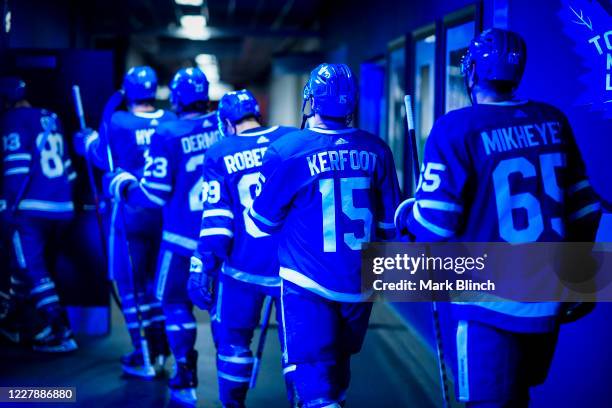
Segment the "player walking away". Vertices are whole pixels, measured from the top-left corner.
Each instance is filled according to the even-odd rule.
[[[11,295],[14,301],[0,332],[15,341],[19,341],[19,329],[15,318],[17,297],[29,298],[35,306],[40,321],[35,323],[35,334],[32,340],[34,350],[46,352],[69,352],[77,348],[64,308],[60,304],[60,300],[53,281],[46,266],[45,249],[51,240],[56,239],[66,224],[74,215],[74,205],[72,199],[72,183],[76,176],[67,152],[58,115],[46,110],[31,107],[25,98],[25,83],[17,78],[1,78],[0,83],[0,95],[3,113],[0,119],[0,130],[2,139],[0,196],[7,202],[3,213],[12,244],[13,270],[11,278]]]
[[[322,64],[312,72],[304,90],[304,105],[309,104],[311,109],[311,128],[291,133],[273,143],[267,150],[261,179],[264,183],[261,193],[254,202],[249,214],[263,232],[278,234],[281,287],[281,308],[286,339],[284,362],[292,372],[297,398],[304,407],[339,407],[343,404],[350,377],[350,356],[360,351],[365,335],[372,306],[361,291],[360,252],[363,243],[394,238],[393,213],[399,201],[400,191],[390,148],[379,138],[362,130],[348,127],[357,99],[356,83],[349,67],[343,64]]]
[[[276,303],[277,321],[281,321],[279,298],[280,279],[278,275],[277,239],[260,230],[247,214],[255,198],[264,155],[269,145],[282,136],[297,129],[286,127],[262,127],[258,103],[248,89],[225,94],[219,104],[218,112],[219,128],[225,138],[207,152],[204,167],[204,182],[207,187],[198,250],[191,262],[192,268],[189,285],[191,296],[195,304],[207,307],[212,297],[209,284],[222,262],[215,305],[212,314],[212,329],[217,352],[217,364],[220,400],[226,408],[244,407],[254,364],[254,358],[250,346],[266,296],[271,296]],[[279,332],[282,346],[284,336]]]
[[[128,206],[115,206],[112,212],[109,245],[109,273],[116,282],[122,304],[122,310],[134,349],[132,353],[122,356],[121,361],[124,373],[150,379],[156,375],[154,367],[144,362],[140,329],[143,325],[149,346],[149,354],[157,369],[162,367],[167,351],[164,329],[164,319],[160,302],[156,299],[154,290],[155,260],[150,254],[159,252],[161,224],[161,212],[159,208],[144,208]],[[128,111],[118,111],[113,114],[108,127],[107,135],[115,166],[139,177],[143,176],[145,164],[154,165],[148,151],[152,135],[159,124],[176,119],[174,114],[154,107],[157,80],[155,72],[148,66],[131,68],[124,77],[123,85]],[[97,132],[86,130],[75,135],[75,150],[89,159],[103,170],[108,170],[107,147],[98,136]],[[119,215],[118,211],[123,211],[124,216]],[[127,245],[120,240],[127,239]]]
[[[590,185],[567,118],[557,109],[544,103],[514,100],[514,93],[522,76],[526,60],[526,46],[519,34],[499,29],[490,29],[477,36],[471,43],[462,64],[468,91],[474,106],[450,112],[437,121],[426,144],[420,182],[416,194],[416,204],[405,203],[398,210],[397,223],[417,241],[516,242],[534,242],[593,241],[600,216],[600,206]],[[456,328],[457,366],[456,378],[458,400],[467,402],[468,407],[526,407],[529,402],[529,388],[545,381],[555,347],[562,308],[560,303],[522,303],[508,302],[458,303],[452,305],[453,313],[458,319]]]
[[[199,68],[186,68],[177,72],[170,84],[171,100],[180,116],[178,120],[164,122],[159,125],[152,136],[147,165],[139,183],[135,175],[120,170],[107,176],[110,192],[115,198],[135,207],[163,208],[163,234],[158,260],[155,290],[156,297],[161,301],[166,320],[166,330],[171,349],[176,361],[175,375],[168,381],[173,398],[193,405],[197,402],[196,391],[198,383],[197,375],[196,322],[187,292],[187,286],[190,258],[197,246],[198,226],[202,212],[202,167],[205,151],[218,140],[217,118],[214,112],[208,113],[208,80]]]

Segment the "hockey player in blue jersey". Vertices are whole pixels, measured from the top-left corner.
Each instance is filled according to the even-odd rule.
[[[144,208],[114,205],[111,213],[109,247],[109,273],[116,282],[122,304],[122,310],[135,351],[121,357],[123,370],[127,374],[150,379],[156,375],[155,370],[162,366],[167,350],[164,329],[164,319],[160,302],[156,299],[154,290],[155,258],[150,257],[150,253],[158,253],[161,234],[161,211],[157,208]],[[152,164],[152,158],[147,155],[152,135],[159,124],[177,119],[175,114],[154,107],[157,80],[155,72],[148,66],[131,68],[124,77],[123,86],[124,96],[128,111],[116,111],[110,119],[106,133],[107,139],[103,141],[96,132],[89,130],[77,133],[75,137],[75,150],[104,170],[108,169],[106,140],[110,148],[115,166],[140,178],[144,173],[145,164]],[[156,367],[144,361],[140,328],[143,325],[148,349],[148,353]]]
[[[259,229],[249,217],[248,212],[256,195],[259,177],[264,155],[269,145],[284,135],[297,129],[286,127],[262,127],[258,103],[248,90],[226,93],[219,102],[218,113],[219,127],[225,138],[207,152],[204,167],[204,182],[207,187],[198,248],[191,263],[190,294],[195,303],[204,307],[211,302],[210,281],[214,280],[219,264],[223,264],[218,279],[215,307],[212,312],[212,329],[217,352],[217,367],[220,399],[224,407],[231,408],[244,407],[254,364],[254,358],[250,346],[266,296],[271,296],[276,304],[277,320],[281,323],[279,296],[280,279],[278,275],[277,239]],[[282,330],[278,330],[282,346],[283,342]]]
[[[350,357],[360,351],[367,328],[372,304],[366,301],[369,295],[361,292],[361,246],[366,242],[391,239],[395,236],[393,213],[399,201],[400,193],[391,151],[382,139],[359,129],[348,127],[357,102],[356,82],[350,69],[344,64],[322,64],[312,72],[304,90],[304,105],[311,108],[310,128],[288,134],[270,145],[266,153],[261,179],[263,186],[249,213],[256,226],[264,232],[278,234],[281,287],[281,310],[286,339],[284,358],[296,391],[296,397],[304,408],[340,407],[344,402],[350,378]]]
[[[593,241],[600,216],[600,205],[590,185],[568,120],[558,109],[543,103],[515,100],[514,94],[523,74],[526,58],[526,46],[519,34],[499,29],[490,29],[477,36],[471,43],[462,64],[468,93],[474,105],[447,113],[436,122],[426,143],[420,181],[413,201],[406,201],[398,208],[396,220],[398,227],[416,241],[510,242],[515,243]],[[507,302],[457,303],[451,305],[456,324],[457,363],[455,367],[458,399],[471,407],[526,407],[529,403],[529,389],[545,380],[555,347],[559,323],[563,318],[563,305],[556,303],[523,303]]]
[[[46,266],[45,249],[51,240],[56,239],[68,220],[73,217],[72,185],[76,175],[72,167],[59,120],[56,114],[43,109],[30,107],[25,98],[25,83],[17,78],[1,78],[0,83],[1,111],[7,109],[0,115],[0,132],[2,136],[0,194],[5,204],[0,216],[4,218],[2,224],[8,226],[12,249],[11,254],[14,266],[11,278],[11,294],[14,302],[23,297],[29,298],[35,306],[39,318],[32,343],[34,350],[46,352],[66,352],[75,350],[77,346],[70,328],[65,311],[61,305],[55,285]],[[10,330],[14,325],[3,325],[1,332],[14,341],[19,341],[19,330]],[[12,309],[6,318],[9,322],[17,311]]]
[[[166,320],[166,330],[171,350],[176,360],[175,375],[168,381],[173,398],[191,404],[196,402],[197,375],[196,322],[187,292],[190,258],[196,248],[202,209],[202,168],[205,153],[218,139],[217,114],[208,111],[208,80],[199,68],[186,68],[177,72],[170,84],[171,100],[180,116],[178,120],[164,122],[158,126],[152,136],[147,165],[139,182],[135,175],[120,170],[108,175],[109,193],[133,207],[163,208],[163,226],[162,241],[158,259],[155,295],[161,301]]]

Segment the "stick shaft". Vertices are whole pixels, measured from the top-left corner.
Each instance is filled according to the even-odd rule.
[[[435,298],[432,294],[432,319],[438,363],[438,367],[440,379],[440,384],[442,389],[443,407],[447,408],[450,404],[449,394],[447,384],[447,379],[446,366],[444,360],[443,344],[439,313]],[[412,99],[410,95],[406,95],[404,99],[408,129],[408,142],[409,153],[412,164],[413,174],[413,178],[415,189],[418,184],[418,179],[420,172],[420,168],[417,149],[416,140],[414,119],[412,105]],[[429,279],[433,279],[432,274]]]
[[[82,130],[86,128],[86,124],[83,106],[81,97],[80,88],[78,85],[73,85],[72,90],[73,97],[76,111],[77,117],[79,121],[80,129]]]
[[[261,327],[259,340],[254,362],[253,368],[249,385],[249,388],[254,388],[256,384],[260,363],[263,355],[267,333],[269,327],[269,323],[271,315],[272,305],[272,296],[267,296],[264,301],[264,307],[263,318],[261,323]]]

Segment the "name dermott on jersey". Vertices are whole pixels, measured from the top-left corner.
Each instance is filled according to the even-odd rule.
[[[181,139],[182,152],[186,154],[190,153],[208,149],[211,146],[218,140],[218,134],[217,130],[212,130],[214,131],[205,132],[183,137]]]

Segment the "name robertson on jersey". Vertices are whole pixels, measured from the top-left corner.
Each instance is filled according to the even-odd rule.
[[[544,122],[542,123],[507,127],[484,131],[481,132],[481,138],[486,154],[489,155],[496,153],[538,146],[544,145],[561,144],[563,141],[560,135],[560,126],[559,122]]]
[[[207,149],[218,140],[218,131],[213,131],[211,132],[206,132],[184,137],[181,138],[181,143],[184,154],[195,152]]]
[[[306,157],[311,176],[326,172],[334,171],[353,170],[361,170],[373,172],[376,165],[377,155],[372,152],[361,150],[330,150],[317,153]]]
[[[239,171],[256,167],[261,167],[263,163],[263,157],[268,147],[260,147],[253,149],[242,151],[229,155],[224,156],[223,158],[228,174],[231,174]]]

